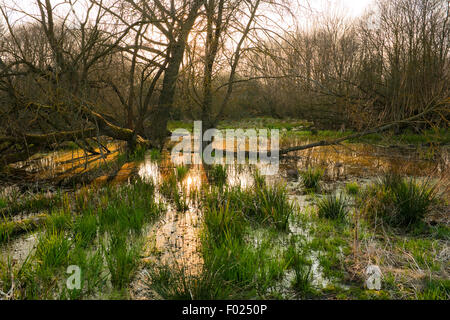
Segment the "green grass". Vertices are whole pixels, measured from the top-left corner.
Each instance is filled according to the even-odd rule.
[[[300,127],[308,126],[310,125],[307,121],[299,119],[276,119],[268,117],[260,117],[258,118],[250,118],[238,120],[225,120],[221,121],[218,125],[218,129],[231,129],[238,128],[249,129],[253,128],[258,129],[262,128],[275,129],[291,131],[295,128]]]
[[[344,131],[338,130],[318,130],[314,131],[306,129],[312,125],[303,119],[276,119],[268,117],[260,117],[258,118],[236,120],[226,120],[220,121],[216,128],[221,129],[234,129],[238,128],[247,129],[251,128],[260,129],[264,128],[271,129],[277,129],[285,131],[285,136],[308,141],[330,140],[344,137],[355,133],[355,131],[349,130]],[[421,133],[413,133],[410,129],[400,134],[395,134],[389,131],[384,133],[372,134],[348,141],[351,143],[363,143],[387,145],[395,144],[404,145],[446,144],[450,144],[450,135],[449,130],[436,128],[423,130]],[[178,128],[182,128],[192,132],[193,128],[193,121],[169,121],[168,128],[171,132]]]
[[[307,190],[316,192],[320,190],[320,182],[323,177],[324,173],[323,169],[317,168],[307,168],[309,169],[300,172],[300,175],[303,185]]]
[[[348,194],[354,196],[358,195],[360,191],[360,185],[356,182],[351,182],[346,184],[345,189]]]
[[[81,284],[80,289],[76,289],[68,290],[65,286],[63,287],[60,295],[60,299],[77,300],[97,295],[105,289],[107,285],[108,274],[106,271],[104,264],[105,264],[102,250],[96,250],[92,252],[88,251],[84,245],[77,239],[76,246],[70,255],[68,265],[75,265],[79,267],[81,271]]]
[[[207,300],[224,299],[229,298],[232,294],[227,287],[224,287],[215,273],[203,272],[198,275],[193,275],[185,268],[165,265],[163,266],[152,266],[150,273],[149,271],[151,288],[157,292],[163,299],[170,300]]]
[[[186,175],[188,171],[187,167],[181,166],[177,167],[175,172],[170,170],[169,174],[164,177],[162,182],[159,187],[161,194],[165,196],[167,200],[168,200],[175,204],[176,209],[181,212],[184,212],[189,209],[187,198],[188,191],[182,186],[181,182]]]
[[[73,229],[75,237],[78,243],[86,247],[97,237],[97,233],[98,225],[97,216],[93,214],[89,213],[85,213],[79,216],[76,220],[74,224],[74,229]]]
[[[108,246],[104,246],[105,257],[110,274],[112,285],[117,289],[122,289],[127,285],[128,285],[137,267],[140,255],[140,251],[142,244],[138,243],[127,243],[126,235],[119,231],[111,232],[110,235]]]
[[[0,223],[0,243],[3,243],[9,241],[12,235],[14,234],[15,226],[14,222],[9,221],[5,219],[5,220]]]
[[[145,156],[147,152],[147,149],[143,147],[137,147],[134,151],[130,152],[123,152],[118,154],[116,158],[117,167],[119,168],[125,164],[129,162],[139,162],[145,160]],[[107,166],[110,164],[106,164]]]
[[[51,213],[47,218],[46,224],[46,228],[50,230],[53,229],[59,231],[63,231],[71,229],[73,225],[73,219],[71,213],[65,210],[56,210]]]
[[[226,184],[227,180],[227,170],[226,166],[222,165],[213,165],[209,171],[209,175],[211,180],[218,186],[223,186]]]
[[[344,220],[348,215],[348,202],[344,195],[339,195],[334,194],[328,195],[321,199],[317,201],[318,214],[320,218],[335,219]]]
[[[421,181],[411,178],[402,178],[394,174],[386,174],[375,183],[368,187],[363,194],[361,198],[361,204],[366,215],[370,220],[374,221],[378,219],[395,227],[409,228],[422,221],[425,216],[430,212],[433,204],[437,201],[438,197],[436,185],[428,181]]]
[[[313,295],[315,291],[312,283],[313,279],[312,268],[312,263],[308,257],[306,252],[307,246],[299,241],[296,237],[293,237],[289,246],[284,254],[284,259],[286,262],[286,267],[293,270],[294,276],[291,282],[292,287],[301,297],[305,298]],[[300,245],[300,249],[297,247]]]
[[[214,274],[214,280],[224,291],[224,295],[228,298],[239,298],[243,299],[255,297],[264,297],[275,283],[282,278],[285,266],[281,255],[273,251],[273,243],[278,236],[276,219],[272,212],[277,202],[282,202],[286,199],[278,197],[282,193],[267,194],[276,189],[269,188],[265,185],[258,188],[266,196],[267,200],[261,200],[254,189],[243,190],[238,187],[227,188],[223,189],[214,187],[203,196],[203,230],[201,235],[202,243],[202,254],[204,261],[204,271],[208,280]],[[265,235],[261,237],[260,243],[256,248],[251,240],[246,239],[249,233],[263,225]],[[270,214],[263,210],[270,208]]]
[[[177,129],[185,129],[192,133],[193,130],[193,125],[194,125],[193,121],[189,121],[189,120],[184,121],[170,120],[168,123],[168,130],[173,132],[174,131]]]
[[[137,179],[132,184],[80,192],[71,204],[65,203],[65,209],[54,210],[45,220],[46,230],[39,236],[36,248],[23,264],[15,272],[14,276],[18,290],[14,293],[16,299],[81,299],[113,295],[117,298],[124,298],[128,295],[125,289],[129,284],[137,267],[143,243],[143,229],[157,218],[164,209],[154,201],[155,185]],[[65,284],[67,278],[66,269],[70,265],[78,265],[81,269],[82,288],[75,290],[68,290]],[[77,209],[76,212],[69,211],[70,208]]]
[[[179,165],[181,166],[176,166],[176,177],[178,182],[179,182],[183,181],[187,174],[188,174],[189,168],[183,165]]]
[[[272,226],[280,230],[287,230],[289,219],[293,214],[296,208],[288,201],[288,194],[285,186],[278,184],[270,186],[265,182],[264,178],[256,173],[254,177],[255,182],[255,186],[250,189],[244,190],[239,187],[235,187],[223,189],[222,188],[214,189],[205,197],[204,201],[208,208],[226,208],[229,212],[237,211],[243,214],[248,220],[261,225]]]
[[[60,148],[63,150],[79,150],[80,148],[80,146],[76,144],[76,143],[72,141],[67,141],[69,142],[65,142],[63,146]]]
[[[450,300],[450,280],[446,279],[439,280],[435,279],[428,279],[425,283],[424,289],[417,294],[417,300]]]
[[[293,132],[288,136],[303,139],[301,140],[310,141],[331,140],[341,138],[354,133],[353,131],[346,131],[326,130],[303,130],[299,131]]]
[[[54,209],[63,207],[66,196],[62,192],[58,191],[52,195],[48,196],[42,193],[40,193],[24,196],[13,196],[6,198],[2,198],[0,201],[0,215],[7,216],[12,216],[23,213],[36,213],[53,210]]]
[[[255,214],[258,220],[264,223],[268,222],[274,225],[281,230],[288,230],[290,217],[294,211],[294,206],[289,202],[286,188],[280,185],[272,186],[263,185],[265,186],[256,188]]]
[[[0,220],[0,244],[7,242],[14,238],[18,236],[35,230],[40,228],[41,226],[47,219],[45,215],[39,215],[32,218],[28,218],[17,221],[11,221],[7,219]]]
[[[186,176],[190,168],[183,166],[177,166],[174,171],[171,170],[163,179],[162,183],[160,185],[159,189],[162,195],[163,195],[170,201],[175,204],[177,210],[181,212],[185,212],[189,207],[187,201],[187,190],[183,187],[182,182]]]
[[[5,199],[0,197],[0,209],[6,208],[8,205],[8,201]]]
[[[417,145],[421,144],[434,143],[450,143],[450,134],[448,130],[444,129],[434,128],[436,129],[429,129],[425,130],[420,134],[414,133],[409,130],[405,132],[398,136],[398,140],[404,143]]]
[[[257,247],[230,233],[226,238],[219,242],[215,242],[207,241],[203,242],[203,255],[205,268],[211,273],[216,273],[223,287],[228,291],[233,293],[233,298],[245,299],[265,296],[268,289],[281,279],[285,269],[281,255],[275,255],[272,253],[273,247],[273,239],[263,240],[261,244]]]
[[[429,270],[434,271],[440,271],[442,264],[440,260],[436,256],[436,251],[438,251],[439,245],[438,241],[421,237],[411,237],[406,240],[401,240],[396,243],[398,248],[407,252],[412,256],[417,264],[420,268]]]
[[[160,151],[157,149],[151,149],[150,152],[150,156],[151,160],[156,161],[160,160],[162,156]]]
[[[69,255],[69,251],[73,243],[67,238],[63,232],[55,230],[52,230],[45,233],[38,239],[38,243],[36,247],[35,255],[35,259],[39,266],[39,270],[51,272],[56,268],[64,264],[68,261]]]
[[[177,179],[175,173],[171,170],[168,175],[163,177],[163,181],[161,183],[159,187],[160,191],[165,197],[169,198],[173,198],[174,194],[178,192],[177,185]]]
[[[228,201],[225,205],[208,207],[204,212],[204,222],[207,233],[208,241],[213,242],[219,242],[232,237],[243,237],[245,223],[244,216],[242,212],[232,207]]]
[[[424,130],[420,133],[413,133],[410,129],[402,133],[397,135],[392,132],[388,132],[381,134],[373,134],[369,135],[356,139],[352,140],[352,142],[370,143],[374,144],[389,145],[395,144],[402,145],[415,145],[417,146],[429,144],[446,144],[450,143],[450,134],[448,130],[436,128],[437,129],[430,129]]]

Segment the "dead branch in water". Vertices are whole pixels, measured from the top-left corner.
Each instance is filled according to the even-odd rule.
[[[380,133],[388,130],[397,125],[404,123],[410,123],[418,120],[428,114],[434,112],[439,113],[445,119],[445,113],[449,113],[448,105],[450,102],[450,98],[433,105],[431,102],[421,113],[408,118],[386,124],[381,125],[364,131],[333,140],[329,141],[320,141],[304,145],[287,148],[279,150],[279,155],[282,156],[292,152],[304,150],[313,148],[317,147],[326,146],[337,145],[343,142],[348,140],[360,138],[367,135],[376,133]],[[443,108],[439,108],[439,106],[443,106]]]

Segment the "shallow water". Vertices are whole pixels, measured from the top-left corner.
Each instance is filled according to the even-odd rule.
[[[348,181],[357,181],[363,184],[388,170],[393,170],[409,176],[426,177],[440,177],[448,172],[449,158],[446,149],[428,160],[424,152],[415,150],[388,148],[362,144],[348,144],[316,148],[294,153],[281,160],[278,174],[265,177],[269,183],[286,183],[290,200],[302,209],[311,205],[311,196],[303,194],[297,171],[312,167],[322,167],[325,173],[325,182],[335,190],[341,188]],[[160,253],[159,257],[160,263],[184,267],[194,274],[200,272],[202,265],[199,236],[201,223],[201,212],[189,196],[193,191],[201,189],[203,185],[208,184],[208,169],[202,165],[192,165],[181,183],[190,207],[185,213],[178,212],[166,201],[167,212],[148,233],[154,243],[154,249]],[[106,162],[112,161],[117,155],[118,145],[114,144],[109,146],[112,153],[104,156],[85,156],[82,150],[56,152],[25,162],[15,164],[14,167],[22,169],[29,173],[31,179],[57,179],[86,172]],[[164,152],[159,162],[152,160],[149,153],[142,162],[124,164],[114,177],[102,176],[92,182],[96,185],[129,183],[130,177],[136,174],[145,180],[152,181],[158,185],[169,172],[175,170],[175,165],[168,152]],[[227,185],[249,188],[253,186],[253,174],[256,169],[263,171],[264,165],[250,165],[236,164],[227,166]],[[1,250],[2,256],[11,255],[19,264],[32,249],[36,236],[29,234],[13,241]],[[327,285],[327,279],[322,278],[318,259],[312,254],[313,266],[312,270],[316,284]],[[291,224],[290,229],[292,234],[308,236],[307,226]],[[11,186],[0,191],[4,194],[18,192],[17,188]],[[291,141],[286,147],[306,143],[298,141]],[[165,201],[163,197],[157,194],[158,201]],[[288,273],[285,280],[290,282]],[[219,140],[217,146],[221,145]]]
[[[299,169],[310,167],[321,167],[325,169],[325,176],[330,180],[340,180],[352,177],[368,177],[381,174],[387,171],[392,170],[408,176],[438,176],[448,171],[449,161],[448,152],[445,150],[431,158],[424,150],[393,148],[362,144],[344,144],[344,145],[320,147],[294,153],[289,156],[299,157],[296,159],[288,159],[287,163]],[[288,146],[298,145],[302,143],[293,141]]]
[[[12,165],[13,168],[20,169],[26,172],[28,180],[48,180],[81,174],[98,167],[115,159],[120,148],[121,148],[121,144],[117,143],[111,143],[107,146],[111,153],[102,152],[99,148],[94,150],[100,154],[86,154],[82,149],[70,150],[64,150],[52,152],[44,155],[38,155],[26,161],[16,163]]]
[[[281,158],[279,172],[273,176],[268,176],[269,180],[289,180],[289,170],[300,170],[310,167],[322,167],[325,171],[325,176],[329,181],[348,179],[352,177],[370,177],[388,170],[394,170],[405,175],[420,176],[437,176],[447,172],[449,164],[449,154],[447,150],[440,150],[433,154],[428,150],[383,147],[365,144],[340,144],[342,145],[320,147],[291,153],[285,158]],[[117,157],[117,153],[123,146],[117,143],[111,143],[107,145],[111,153],[96,155],[86,155],[82,149],[74,150],[53,152],[27,161],[14,164],[13,168],[20,169],[28,173],[28,180],[56,179],[81,174],[111,161]],[[182,163],[182,156],[171,159],[171,155],[165,150],[162,160],[158,164],[152,161],[149,154],[142,163],[136,164],[137,168],[132,168],[132,164],[126,164],[120,170],[116,182],[120,183],[127,182],[131,173],[137,171],[141,177],[151,177],[156,184],[160,176],[175,166]],[[247,164],[241,164],[228,166],[228,183],[232,185],[239,184],[244,187],[251,185],[252,168]],[[214,147],[232,151],[242,150],[248,150],[248,143],[243,147],[244,143],[237,141],[234,147],[226,144],[225,140],[215,139]],[[309,141],[289,139],[280,148],[285,148],[309,143]],[[255,166],[263,173],[265,165],[259,163]]]

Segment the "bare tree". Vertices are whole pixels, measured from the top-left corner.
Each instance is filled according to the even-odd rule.
[[[80,19],[73,9],[71,1],[62,1],[53,5],[49,0],[35,0],[37,14],[29,13],[17,7],[9,7],[3,2],[0,10],[8,31],[1,48],[1,72],[3,99],[1,106],[3,127],[1,139],[3,163],[24,159],[40,148],[47,148],[66,140],[81,140],[105,134],[117,139],[128,140],[132,138],[132,131],[113,124],[107,115],[102,114],[96,100],[98,85],[98,74],[105,71],[109,66],[110,57],[118,52],[119,44],[124,40],[130,29],[140,23],[136,23],[131,27],[120,28],[116,23],[108,24],[108,28],[104,27],[105,18],[111,22],[111,18],[104,10],[92,3],[87,7],[84,19]],[[18,24],[11,18],[16,15],[21,15],[28,19],[29,23]],[[62,8],[57,12],[56,7]]]

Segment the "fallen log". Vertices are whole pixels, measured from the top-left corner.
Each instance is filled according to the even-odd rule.
[[[95,127],[90,129],[71,131],[56,132],[44,134],[25,134],[21,137],[0,136],[0,143],[4,142],[19,143],[26,143],[30,145],[40,146],[49,145],[56,143],[61,143],[66,141],[70,141],[78,139],[94,137],[96,136],[96,131]]]
[[[362,132],[353,134],[340,138],[333,140],[325,141],[325,140],[299,146],[296,146],[279,150],[279,155],[283,156],[289,153],[313,148],[318,147],[334,145],[337,145],[345,141],[360,138],[372,134],[376,133],[380,133],[388,130],[399,124],[404,123],[410,123],[419,119],[428,114],[432,112],[438,112],[437,106],[442,105],[447,105],[450,101],[450,99],[448,99],[431,107],[430,106],[421,113],[408,118],[382,125],[366,130]]]
[[[153,143],[136,134],[133,130],[115,125],[108,120],[101,114],[83,106],[80,109],[82,115],[92,123],[92,127],[90,128],[71,131],[61,131],[42,134],[35,134],[29,133],[18,136],[0,136],[0,143],[6,143],[10,145],[17,145],[21,146],[18,151],[14,149],[12,152],[6,153],[0,156],[0,167],[13,163],[26,160],[34,154],[42,150],[42,148],[68,141],[74,141],[82,139],[92,138],[104,135],[108,136],[116,140],[127,141],[130,146],[142,146],[146,148],[151,148]],[[31,103],[26,107],[38,110],[42,110],[60,113],[67,112],[60,107]]]

